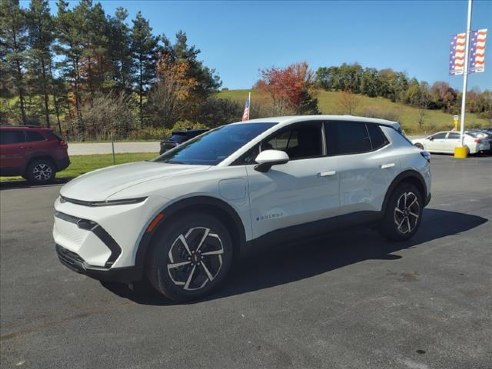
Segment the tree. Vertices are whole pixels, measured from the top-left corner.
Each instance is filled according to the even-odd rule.
[[[431,106],[436,109],[441,109],[447,112],[452,112],[454,107],[457,100],[458,95],[454,89],[450,87],[448,83],[440,81],[433,84],[430,90]]]
[[[151,92],[149,108],[153,116],[152,121],[157,125],[162,125],[165,127],[171,127],[180,119],[186,119],[186,112],[189,108],[189,100],[194,89],[198,85],[198,81],[194,78],[189,76],[189,65],[187,61],[174,62],[169,54],[163,54],[160,58],[157,64],[157,71],[159,78],[159,82],[156,88]]]
[[[112,65],[110,80],[111,82],[110,87],[120,91],[125,91],[129,92],[131,90],[132,76],[134,66],[131,51],[131,45],[130,30],[125,21],[128,16],[128,11],[121,7],[116,9],[114,17],[109,17],[109,33],[108,56],[109,60]]]
[[[133,27],[131,31],[131,47],[133,60],[136,68],[136,73],[134,77],[134,81],[137,86],[139,97],[139,108],[140,124],[143,125],[144,118],[143,115],[143,98],[145,93],[149,90],[152,83],[155,82],[156,76],[156,72],[155,67],[157,59],[159,37],[152,35],[152,29],[149,24],[149,21],[144,18],[140,12],[138,12],[136,17],[133,21]]]
[[[42,94],[44,99],[44,113],[46,126],[50,128],[49,105],[49,97],[52,92],[50,67],[52,63],[52,52],[51,47],[54,40],[54,26],[47,0],[32,0],[27,14],[29,34],[29,44],[30,46],[29,55],[30,83],[33,87],[35,92]]]
[[[56,53],[62,58],[57,64],[65,79],[71,86],[71,90],[69,94],[74,95],[72,100],[69,95],[68,99],[75,107],[78,129],[83,138],[84,128],[82,117],[82,89],[81,66],[84,47],[84,27],[86,20],[87,10],[87,3],[81,3],[72,10],[67,9],[68,3],[63,0],[59,0],[57,4],[58,10],[56,21],[56,29],[58,42],[55,48]]]
[[[165,35],[161,36],[164,44],[162,51],[160,60],[169,65],[176,64],[186,63],[187,67],[184,75],[191,81],[194,81],[192,89],[188,91],[187,104],[187,109],[186,114],[181,117],[181,119],[195,120],[201,109],[201,105],[213,94],[216,93],[221,85],[220,77],[214,73],[216,71],[205,66],[198,58],[201,51],[193,45],[191,46],[188,45],[186,33],[179,31],[176,35],[176,39],[173,45]]]
[[[260,71],[262,78],[256,83],[255,87],[261,91],[265,92],[272,98],[274,110],[277,114],[286,114],[290,113],[299,114],[319,114],[317,106],[317,99],[313,97],[313,89],[315,80],[314,74],[309,68],[308,63],[304,62],[291,65],[283,69],[274,67]]]
[[[16,90],[19,98],[19,104],[22,123],[27,124],[27,118],[25,104],[25,95],[26,97],[25,84],[26,52],[28,45],[27,23],[24,9],[20,8],[18,0],[2,0],[0,3],[0,47],[5,51],[1,53],[2,72],[6,72],[6,78],[12,76],[8,83],[13,85],[13,90]]]
[[[353,115],[358,107],[360,102],[359,98],[349,90],[348,90],[341,93],[337,102],[337,105],[340,110],[340,113],[345,114]]]

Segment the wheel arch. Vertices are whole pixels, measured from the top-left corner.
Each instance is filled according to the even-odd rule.
[[[210,214],[220,220],[230,232],[229,233],[232,240],[234,251],[234,257],[238,256],[242,247],[246,243],[245,229],[240,217],[234,209],[227,203],[217,198],[206,196],[196,196],[180,200],[160,210],[151,220],[139,242],[137,252],[135,258],[135,265],[138,277],[143,279],[147,256],[153,239],[160,229],[177,217],[190,212],[201,212]],[[151,225],[155,220],[156,226]]]
[[[401,184],[405,183],[409,183],[415,185],[421,194],[424,204],[427,200],[428,196],[426,183],[422,175],[418,172],[414,170],[406,170],[398,175],[392,182],[389,187],[387,191],[383,202],[382,211],[385,212],[386,210],[387,204],[391,195]]]

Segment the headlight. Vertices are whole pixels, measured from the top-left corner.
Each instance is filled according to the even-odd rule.
[[[60,195],[60,203],[68,202],[73,203],[79,205],[93,207],[110,206],[123,205],[136,204],[144,201],[148,197],[143,197],[127,199],[110,200],[102,201],[86,201],[68,198]]]

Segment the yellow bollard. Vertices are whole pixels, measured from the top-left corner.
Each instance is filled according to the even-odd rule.
[[[454,157],[459,159],[463,159],[467,158],[468,154],[468,147],[466,146],[458,146],[454,148]]]

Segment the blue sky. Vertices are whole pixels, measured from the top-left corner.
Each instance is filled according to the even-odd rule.
[[[117,7],[122,6],[129,11],[129,22],[140,11],[149,20],[155,34],[164,34],[172,39],[178,30],[186,31],[190,43],[195,45],[201,50],[200,59],[208,66],[216,69],[223,82],[223,86],[232,89],[249,88],[259,79],[259,70],[274,66],[283,67],[296,62],[307,61],[314,70],[321,66],[330,66],[357,62],[364,67],[387,68],[405,72],[412,77],[432,83],[439,80],[448,82],[455,88],[462,89],[462,76],[448,76],[449,46],[451,35],[466,31],[467,0],[417,1],[204,1],[120,1],[103,0],[102,4],[107,13],[113,14]],[[473,74],[469,78],[468,88],[492,89],[492,0],[473,0],[472,29],[489,28],[486,52],[486,72]],[[51,2],[52,9],[57,7]]]

